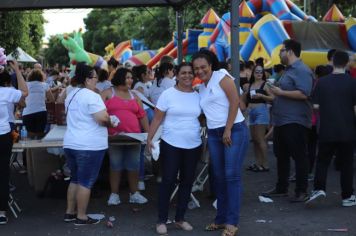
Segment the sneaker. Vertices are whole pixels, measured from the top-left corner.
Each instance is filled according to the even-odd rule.
[[[142,195],[138,192],[137,192],[133,194],[130,193],[130,195],[129,202],[132,203],[143,204],[147,203],[148,200]]]
[[[275,188],[273,189],[272,189],[266,192],[263,192],[261,195],[264,197],[272,198],[275,197],[286,197],[288,196],[288,192],[286,191],[279,191]]]
[[[319,201],[319,202],[326,197],[326,195],[325,191],[321,190],[313,190],[309,198],[305,203],[308,205],[310,205]]]
[[[167,228],[166,224],[162,224],[164,223],[160,224],[157,224],[156,226],[156,230],[157,234],[162,235],[166,235],[167,233]]]
[[[119,205],[121,203],[119,195],[115,193],[111,193],[108,201],[107,202],[108,206],[115,205]]]
[[[71,222],[76,220],[76,214],[67,214],[67,212],[64,216],[64,222]]]
[[[347,207],[351,206],[355,206],[356,204],[356,197],[355,195],[351,195],[350,198],[344,199],[342,201],[342,206]]]
[[[1,215],[0,218],[0,225],[4,225],[7,224],[8,220],[8,219],[5,215]]]
[[[139,181],[138,184],[138,190],[142,191],[145,190],[145,185],[144,181]]]
[[[91,225],[100,223],[100,220],[98,219],[93,219],[89,217],[87,218],[89,219],[84,220],[76,218],[75,223],[74,221],[74,225],[79,226],[87,225]]]
[[[157,183],[161,183],[162,181],[162,177],[158,176],[157,178],[156,176],[156,181]]]

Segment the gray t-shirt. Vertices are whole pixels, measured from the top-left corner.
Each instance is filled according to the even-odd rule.
[[[274,126],[280,126],[288,124],[296,123],[304,126],[308,128],[312,126],[311,122],[312,110],[312,106],[310,100],[300,100],[292,99],[282,96],[276,96],[273,102],[272,113],[272,122]],[[298,60],[291,65],[289,65],[279,81],[279,86],[282,90],[291,91],[299,90],[300,91],[307,96],[310,97],[313,81],[313,72],[300,60]]]

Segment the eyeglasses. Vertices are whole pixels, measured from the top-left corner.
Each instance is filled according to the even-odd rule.
[[[280,53],[287,51],[287,49],[285,48],[281,49],[280,48]]]

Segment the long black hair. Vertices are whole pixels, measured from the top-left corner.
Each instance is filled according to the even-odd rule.
[[[172,63],[168,63],[164,62],[165,63],[161,63],[160,65],[155,71],[157,86],[158,88],[160,85],[161,81],[165,76],[168,72],[170,70],[174,70],[174,65]]]

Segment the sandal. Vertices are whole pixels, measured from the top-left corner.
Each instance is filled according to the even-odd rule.
[[[225,227],[225,228],[222,233],[221,236],[235,236],[237,234],[238,228],[234,226],[228,226],[230,227]]]
[[[206,232],[207,231],[216,231],[222,229],[226,228],[225,227],[225,225],[223,224],[218,224],[212,223],[208,225],[205,227]]]
[[[189,231],[193,230],[193,228],[189,223],[185,221],[180,221],[182,222],[175,222],[175,225],[176,227],[185,231]]]

